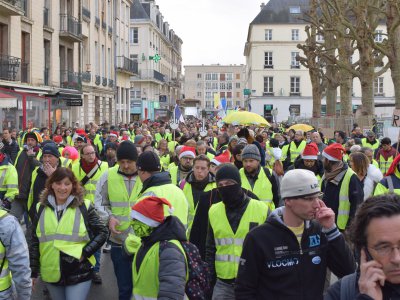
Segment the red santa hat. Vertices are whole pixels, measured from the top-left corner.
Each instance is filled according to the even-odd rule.
[[[84,129],[80,128],[78,128],[77,130],[76,128],[76,132],[75,130],[76,134],[81,135],[86,135],[86,133]]]
[[[218,156],[214,157],[211,161],[211,163],[215,164],[217,166],[224,163],[230,163],[230,152],[227,150]]]
[[[147,225],[152,227],[156,227],[163,223],[164,219],[164,209],[163,205],[167,205],[169,208],[169,213],[172,214],[173,210],[172,206],[170,202],[164,198],[154,197],[156,196],[150,196],[152,197],[147,197],[137,203],[132,207],[131,216],[132,219],[135,219]]]
[[[58,144],[62,143],[63,139],[61,135],[54,135],[53,137],[53,141]]]
[[[324,149],[322,153],[322,156],[326,158],[330,161],[342,161],[344,155],[346,151],[342,145],[338,143],[333,143]]]
[[[116,131],[110,131],[110,132],[109,136],[118,138],[118,132]]]
[[[306,145],[301,155],[302,159],[311,160],[317,160],[319,151],[318,146],[314,143],[310,143]]]
[[[183,146],[181,150],[179,155],[179,159],[181,159],[183,157],[190,157],[195,158],[196,154],[195,149],[194,147],[184,146]]]

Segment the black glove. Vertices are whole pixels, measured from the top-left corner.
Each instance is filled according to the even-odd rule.
[[[6,198],[2,200],[1,203],[1,207],[6,210],[9,211],[10,211],[11,207],[11,201],[8,199]]]

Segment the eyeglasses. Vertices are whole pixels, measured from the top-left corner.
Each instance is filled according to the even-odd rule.
[[[94,155],[97,153],[95,152],[91,152],[87,153],[82,154],[88,156],[90,155]]]
[[[395,246],[391,245],[379,245],[381,246],[372,247],[368,247],[368,249],[371,249],[375,251],[378,255],[378,256],[385,257],[393,255],[394,249],[397,249],[400,253],[400,245]]]

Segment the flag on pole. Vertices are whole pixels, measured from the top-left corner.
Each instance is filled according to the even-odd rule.
[[[176,103],[174,111],[174,119],[175,123],[183,122],[184,124],[184,119],[182,114],[178,105]]]
[[[220,103],[220,94],[218,93],[214,93],[214,107],[215,109],[219,109]]]

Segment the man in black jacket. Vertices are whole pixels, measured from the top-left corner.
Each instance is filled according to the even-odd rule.
[[[8,156],[10,159],[12,164],[13,164],[17,156],[19,151],[19,147],[16,141],[12,139],[11,134],[9,129],[4,129],[2,135],[3,140],[2,141],[4,145],[4,147],[3,152],[8,155]]]
[[[285,207],[278,208],[271,214],[266,223],[250,231],[245,239],[236,284],[235,295],[237,300],[246,299],[294,299],[299,300],[322,299],[327,267],[339,278],[355,271],[355,262],[350,249],[335,224],[335,216],[332,210],[326,206],[320,198],[320,190],[317,178],[311,171],[301,169],[289,170],[282,179],[281,188],[281,196],[285,203]]]

